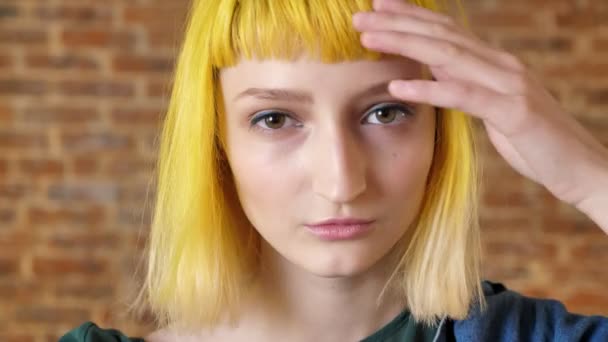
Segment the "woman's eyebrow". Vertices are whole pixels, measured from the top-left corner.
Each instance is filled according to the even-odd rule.
[[[314,102],[313,96],[310,93],[303,91],[289,89],[275,88],[248,88],[235,96],[233,101],[235,101],[247,96],[254,97],[258,99],[297,102],[309,104]],[[372,85],[357,95],[357,97],[381,95],[389,93],[388,88],[389,81],[383,81]]]
[[[303,91],[275,88],[249,88],[234,97],[234,101],[248,96],[266,100],[278,100],[294,102],[313,103],[313,98],[311,94]]]

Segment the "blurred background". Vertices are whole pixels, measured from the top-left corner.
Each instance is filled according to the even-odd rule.
[[[93,320],[103,327],[115,327],[133,336],[146,334],[148,327],[124,317],[128,294],[132,289],[133,270],[143,244],[150,219],[150,184],[157,151],[156,140],[168,97],[170,79],[189,0],[0,0],[0,341],[52,341],[85,320]],[[548,192],[512,171],[481,135],[484,162],[483,219],[484,275],[526,295],[559,299],[573,312],[608,315],[608,236],[583,215],[554,199]],[[604,143],[608,145],[608,0],[464,0],[473,28],[481,37],[521,57],[571,113]]]

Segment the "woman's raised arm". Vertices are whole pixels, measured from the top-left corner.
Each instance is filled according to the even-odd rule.
[[[374,11],[358,13],[352,18],[355,26],[360,32],[363,46],[376,51],[400,55],[420,62],[430,67],[435,80],[394,80],[388,87],[394,96],[405,100],[461,110],[482,120],[491,141],[501,155],[512,167],[525,176],[543,185],[556,197],[576,207],[586,214],[608,234],[608,149],[597,140],[563,108],[517,58],[506,52],[493,48],[467,31],[447,16],[396,0],[374,0]]]

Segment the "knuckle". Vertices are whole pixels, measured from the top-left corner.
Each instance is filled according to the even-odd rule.
[[[532,111],[533,105],[532,101],[531,100],[528,96],[524,95],[515,95],[513,98],[513,114],[517,116],[518,115],[524,115]]]
[[[467,83],[463,84],[454,84],[453,86],[454,90],[453,93],[456,94],[455,100],[458,106],[464,105],[467,102],[474,98],[476,95],[475,87],[470,84]]]
[[[531,115],[534,111],[534,103],[532,99],[528,96],[522,95],[517,95],[513,97],[511,104],[512,108],[510,115],[511,119],[510,118],[511,129],[514,133],[520,131],[522,127],[524,127],[529,124],[531,119],[535,115]]]
[[[509,53],[504,53],[501,55],[501,59],[510,67],[514,70],[520,72],[525,70],[526,68],[525,64],[522,62],[520,58]]]
[[[444,43],[443,50],[444,54],[449,57],[454,58],[456,58],[462,55],[464,51],[463,50],[462,48],[452,43]]]
[[[443,15],[441,19],[441,20],[445,25],[450,26],[455,26],[456,24],[456,22],[454,18],[450,16]]]
[[[433,36],[437,36],[441,37],[452,31],[447,27],[447,26],[441,23],[432,23],[430,27],[430,32]]]
[[[522,95],[527,93],[530,87],[530,82],[526,74],[524,73],[520,73],[518,72],[513,76],[511,81],[512,87],[512,91],[518,94],[522,94]]]

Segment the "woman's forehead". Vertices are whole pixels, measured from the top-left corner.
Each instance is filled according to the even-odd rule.
[[[423,68],[421,64],[413,60],[398,56],[388,56],[375,60],[361,59],[329,63],[303,55],[299,58],[290,60],[284,59],[241,59],[233,66],[220,69],[220,75],[222,79],[236,79],[263,82],[285,82],[297,78],[303,81],[321,79],[326,81],[332,78],[350,78],[354,79],[367,78],[373,79],[390,77],[394,79],[403,78],[409,79],[418,78],[423,74]]]
[[[388,58],[377,60],[359,60],[336,63],[325,63],[318,60],[304,58],[295,61],[279,60],[242,60],[234,66],[223,70],[220,76],[221,87],[226,101],[233,102],[240,102],[247,99],[272,100],[313,103],[318,101],[350,101],[355,97],[388,95],[388,83],[395,79],[422,79],[424,75],[421,65],[414,61],[403,58]]]

